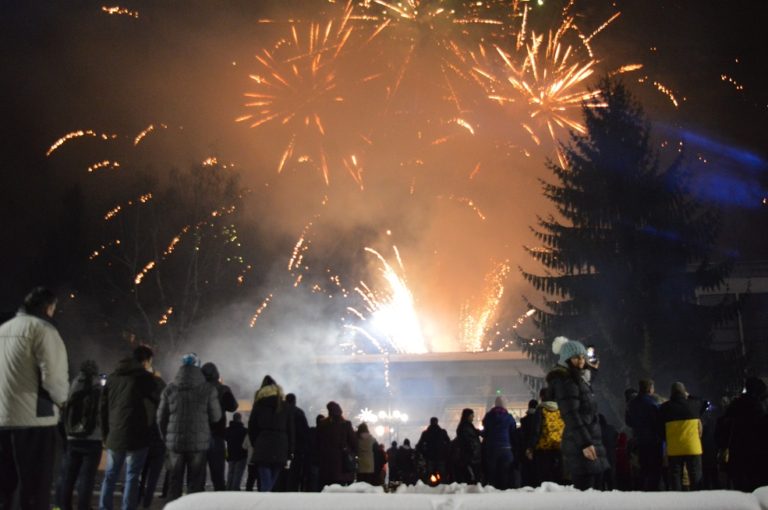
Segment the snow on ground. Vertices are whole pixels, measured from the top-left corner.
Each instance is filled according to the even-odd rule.
[[[732,491],[672,492],[618,492],[579,491],[569,486],[546,483],[541,487],[502,491],[487,487],[468,486],[464,484],[443,485],[433,488],[420,483],[415,486],[400,487],[395,494],[384,493],[381,488],[357,482],[349,487],[329,486],[321,493],[206,492],[189,495],[166,505],[165,510],[256,510],[388,510],[392,509],[425,510],[507,510],[514,508],[537,510],[559,509],[582,510],[768,510],[768,487],[764,487],[751,494]]]

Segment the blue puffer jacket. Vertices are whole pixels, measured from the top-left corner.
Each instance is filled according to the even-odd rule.
[[[166,446],[170,450],[177,453],[204,451],[208,449],[210,434],[210,423],[215,423],[220,420],[222,413],[216,388],[207,382],[199,368],[192,366],[181,366],[173,382],[168,385],[163,391],[157,414],[157,421]]]
[[[516,432],[516,422],[513,416],[503,407],[496,406],[488,411],[482,421],[483,427],[482,435],[484,439],[484,443],[487,447],[498,448],[511,448],[511,438]]]

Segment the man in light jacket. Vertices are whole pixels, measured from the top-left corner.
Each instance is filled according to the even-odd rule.
[[[58,331],[50,321],[55,312],[57,300],[52,291],[38,286],[27,295],[17,315],[0,326],[0,508],[10,509],[17,487],[21,509],[48,509],[49,505],[56,447],[56,425],[59,419],[59,408],[67,400],[69,385],[67,352]]]

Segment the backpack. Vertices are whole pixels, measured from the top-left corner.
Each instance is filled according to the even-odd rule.
[[[542,407],[541,428],[541,432],[535,447],[536,450],[560,450],[564,427],[564,423],[560,415],[559,410],[551,411]]]
[[[101,389],[99,385],[94,385],[87,381],[84,386],[73,393],[67,402],[63,412],[63,420],[64,426],[67,436],[78,438],[87,438],[96,430],[99,420],[99,405],[101,393]]]

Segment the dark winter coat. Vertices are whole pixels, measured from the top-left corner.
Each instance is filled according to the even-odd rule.
[[[535,446],[538,433],[538,428],[540,428],[540,420],[537,420],[537,413],[535,408],[529,408],[526,413],[520,420],[520,438],[524,448],[533,450]]]
[[[649,394],[640,394],[629,402],[625,416],[625,420],[627,425],[632,428],[634,437],[637,443],[640,448],[649,447],[660,447],[663,439],[661,420],[659,412],[659,406],[655,398]]]
[[[426,460],[436,462],[443,462],[447,459],[450,440],[446,430],[435,424],[431,424],[423,431],[415,448],[423,455]]]
[[[552,389],[565,425],[561,445],[564,467],[571,476],[590,475],[602,474],[609,467],[601,437],[601,433],[596,402],[591,387],[583,378],[580,371],[558,365],[546,377],[547,383]],[[583,449],[589,446],[594,446],[597,456],[597,460],[590,460],[583,456]]]
[[[345,473],[342,469],[342,453],[345,449],[356,454],[357,440],[351,423],[340,416],[331,416],[322,420],[318,425],[316,434],[319,457],[319,468],[320,480],[323,485],[335,483],[348,483],[353,481],[355,473]]]
[[[283,465],[294,452],[294,442],[295,438],[293,416],[283,399],[282,391],[278,385],[266,385],[257,391],[248,424],[248,432],[253,451],[252,462],[258,465]]]
[[[728,407],[718,426],[717,434],[719,447],[729,449],[729,462],[732,467],[736,467],[742,470],[757,465],[757,457],[760,453],[756,447],[765,438],[762,438],[768,431],[759,428],[760,419],[765,415],[765,410],[760,399],[756,395],[744,394],[734,399]]]
[[[119,451],[131,451],[148,447],[150,443],[150,428],[154,422],[154,413],[159,400],[159,388],[153,375],[143,368],[142,364],[132,358],[127,358],[120,361],[115,371],[109,375],[101,396],[101,430],[107,449]]]
[[[601,436],[606,453],[606,459],[608,462],[611,469],[615,470],[617,459],[617,452],[618,432],[616,428],[606,422],[601,427]]]
[[[396,463],[397,459],[397,447],[391,447],[386,450],[389,474],[389,481],[400,481],[401,477]]]
[[[296,456],[304,456],[308,454],[310,446],[309,447],[310,437],[309,439],[310,430],[306,416],[303,410],[296,406],[286,403],[290,413],[293,416],[295,440],[294,440]]]
[[[224,438],[227,425],[226,412],[235,412],[238,407],[238,403],[233,394],[230,387],[221,383],[219,371],[214,363],[208,362],[201,367],[205,380],[216,388],[219,402],[222,410],[221,417],[217,422],[211,424],[211,435],[220,438]]]
[[[244,441],[248,433],[246,428],[241,422],[231,421],[225,432],[225,437],[227,448],[227,460],[233,462],[239,461],[247,458],[247,450],[243,447]]]
[[[162,436],[168,449],[175,453],[205,451],[209,448],[210,434],[210,423],[216,423],[221,417],[222,413],[216,389],[205,380],[200,368],[193,366],[181,366],[178,371],[175,378],[163,391],[160,404],[157,413],[157,422]]]
[[[456,438],[459,448],[459,456],[460,462],[466,465],[471,465],[480,464],[482,459],[482,454],[480,438],[480,432],[471,422],[465,421],[458,424],[456,434]]]
[[[420,472],[420,463],[421,459],[420,454],[409,445],[403,444],[398,448],[397,455],[397,465],[399,474],[402,482],[409,485],[415,484],[419,478]]]
[[[727,470],[734,481],[737,490],[751,490],[755,487],[768,483],[764,472],[768,463],[768,457],[766,457],[766,443],[768,443],[766,421],[766,410],[760,398],[756,395],[746,393],[734,399],[728,407],[723,417],[718,420],[716,432],[716,438],[719,448],[729,450]]]
[[[496,406],[488,411],[482,421],[483,425],[482,435],[487,448],[511,448],[511,439],[516,433],[516,422],[513,416],[503,407]]]
[[[156,418],[157,414],[156,409],[153,413],[153,423],[150,429],[150,439],[149,443],[150,451],[151,456],[153,453],[163,455],[165,451],[165,443],[160,431]],[[158,394],[161,395],[166,386],[165,381],[159,376],[155,375],[155,382]]]

